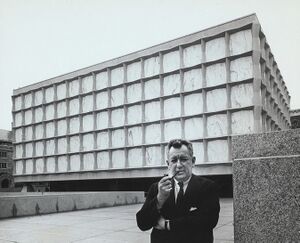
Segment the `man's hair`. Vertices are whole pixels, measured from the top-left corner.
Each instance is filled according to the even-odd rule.
[[[193,147],[191,142],[187,140],[183,139],[174,139],[170,140],[167,146],[167,157],[169,156],[169,152],[171,148],[172,147],[173,147],[177,149],[181,148],[182,145],[185,145],[188,149],[190,156],[193,157]]]

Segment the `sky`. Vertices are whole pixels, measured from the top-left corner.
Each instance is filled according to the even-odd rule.
[[[233,0],[137,0],[37,0],[0,0],[0,129],[10,130],[12,121],[11,108],[11,97],[15,89],[89,66],[142,49],[214,26],[249,14],[256,13],[289,92],[291,97],[291,109],[300,109],[300,97],[297,93],[300,89],[300,80],[298,76],[300,51],[300,0],[253,0],[249,1]]]

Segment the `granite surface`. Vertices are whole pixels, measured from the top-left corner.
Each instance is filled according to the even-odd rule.
[[[300,242],[300,172],[300,155],[296,156],[287,156],[267,158],[237,159],[233,161],[234,209],[234,230],[235,242]],[[271,144],[276,143],[276,139],[268,140],[266,138],[264,147],[270,146],[274,148]],[[280,139],[282,146],[285,138],[279,133],[274,136]],[[292,141],[297,138],[293,134],[299,134],[299,130],[295,133],[290,133]],[[255,151],[257,155],[263,154],[263,150]],[[281,150],[285,153],[289,151],[283,146]],[[251,154],[248,152],[243,154],[249,157]],[[292,145],[293,152],[297,149]],[[259,140],[263,139],[264,135],[262,135]],[[265,136],[273,136],[271,133]],[[267,153],[271,153],[271,148]]]
[[[300,155],[300,129],[292,129],[290,130],[266,133],[232,136],[232,155],[233,159],[242,158],[264,157],[275,156],[296,155]]]

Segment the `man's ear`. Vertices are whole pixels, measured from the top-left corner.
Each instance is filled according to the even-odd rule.
[[[193,166],[195,164],[196,158],[197,157],[193,156],[192,160]]]
[[[167,160],[166,159],[166,164],[169,165],[169,161]]]

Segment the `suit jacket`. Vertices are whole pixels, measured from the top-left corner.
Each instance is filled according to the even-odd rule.
[[[192,175],[184,195],[184,209],[180,212],[176,207],[174,193],[174,186],[170,193],[170,195],[159,211],[157,208],[157,203],[158,183],[152,184],[148,192],[146,200],[140,211],[136,213],[137,224],[140,229],[144,231],[152,228],[151,237],[151,242],[154,243],[195,243],[209,243],[213,242],[213,229],[216,225],[218,221],[220,208],[219,203],[219,199],[217,193],[217,189],[215,185],[211,180],[198,176]],[[153,228],[156,225],[160,216],[170,220],[170,231],[166,230],[160,230]]]

